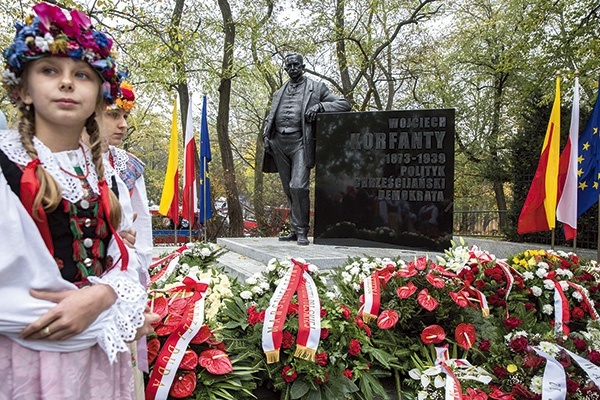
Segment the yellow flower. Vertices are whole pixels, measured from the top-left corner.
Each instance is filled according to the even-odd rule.
[[[507,367],[507,371],[512,374],[513,373],[515,373],[518,369],[518,367],[514,364],[509,364]]]

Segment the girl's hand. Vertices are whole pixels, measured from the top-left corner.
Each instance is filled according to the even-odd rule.
[[[59,292],[40,291],[31,289],[29,294],[36,298],[53,302],[58,304],[37,320],[29,325],[20,333],[20,337],[24,339],[65,340],[77,335],[86,329],[97,319],[99,315],[113,304],[117,297],[113,289],[109,285],[99,284],[81,289],[63,291]]]
[[[160,320],[160,315],[149,311],[151,309],[147,306],[144,312],[145,319],[144,323],[137,331],[136,335],[135,340],[137,340],[144,336],[145,336],[154,332],[154,328],[150,325]]]

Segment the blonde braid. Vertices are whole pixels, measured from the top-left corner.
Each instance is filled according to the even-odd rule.
[[[85,127],[89,137],[92,155],[92,161],[94,165],[98,180],[105,179],[105,171],[102,154],[102,147],[100,133],[97,121],[93,113],[86,121]],[[120,203],[118,199],[112,190],[109,190],[110,215],[110,219],[109,223],[116,229],[119,229],[122,216],[122,211]]]
[[[36,195],[33,204],[33,217],[39,221],[38,209],[41,204],[45,212],[53,212],[60,205],[62,198],[62,191],[60,186],[52,176],[41,166],[36,169],[36,175],[40,185],[40,189]],[[21,137],[21,142],[28,155],[34,160],[38,158],[38,154],[33,143],[33,137],[35,133],[35,122],[33,105],[29,106],[22,104],[19,107],[21,115],[18,127],[18,131]]]

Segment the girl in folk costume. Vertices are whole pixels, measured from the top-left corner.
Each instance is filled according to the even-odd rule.
[[[125,81],[121,81],[120,88],[115,103],[107,106],[105,110],[97,115],[102,139],[108,147],[104,155],[126,186],[127,192],[131,197],[131,202],[133,214],[133,225],[135,236],[135,245],[141,266],[140,277],[141,282],[146,286],[149,282],[148,269],[152,261],[153,249],[151,216],[149,212],[147,195],[143,174],[145,166],[136,156],[122,149],[115,147],[121,145],[127,132],[130,113],[135,105],[135,96],[132,85]],[[136,397],[140,400],[144,400],[144,382],[142,372],[148,372],[146,338],[144,337],[131,344],[132,359],[134,366],[134,378],[136,390]],[[124,79],[128,75],[122,74],[119,78]]]
[[[0,292],[4,301],[0,313],[0,399],[130,399],[134,397],[131,360],[127,343],[151,332],[154,315],[145,313],[146,293],[138,275],[138,259],[116,232],[129,229],[126,221],[121,225],[122,208],[116,195],[117,185],[113,169],[104,164],[95,112],[102,109],[103,99],[110,102],[118,92],[118,81],[111,52],[112,41],[103,33],[94,29],[89,18],[77,10],[67,15],[57,6],[41,3],[33,8],[37,15],[15,25],[17,34],[9,47],[3,51],[4,64],[3,83],[21,113],[18,130],[0,130],[0,203],[4,209],[0,216]],[[84,126],[91,138],[91,149],[79,142]]]
[[[135,246],[140,257],[143,272],[147,275],[149,267],[152,261],[153,244],[152,239],[152,226],[148,203],[146,188],[143,173],[146,165],[134,155],[116,146],[120,147],[127,132],[130,113],[135,106],[135,95],[132,85],[122,79],[115,103],[107,106],[105,110],[96,116],[100,126],[101,135],[108,143],[108,150],[105,154],[108,158],[109,162],[126,186],[131,198],[132,209],[135,216],[133,224],[136,234]],[[123,79],[127,75],[122,75]]]

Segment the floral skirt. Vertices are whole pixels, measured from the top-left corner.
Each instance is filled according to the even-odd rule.
[[[134,398],[134,391],[131,358],[130,353],[120,353],[115,363],[111,365],[104,351],[97,345],[88,349],[72,352],[35,351],[24,347],[0,334],[0,400],[77,400],[81,399],[92,400],[96,399],[129,400]]]

